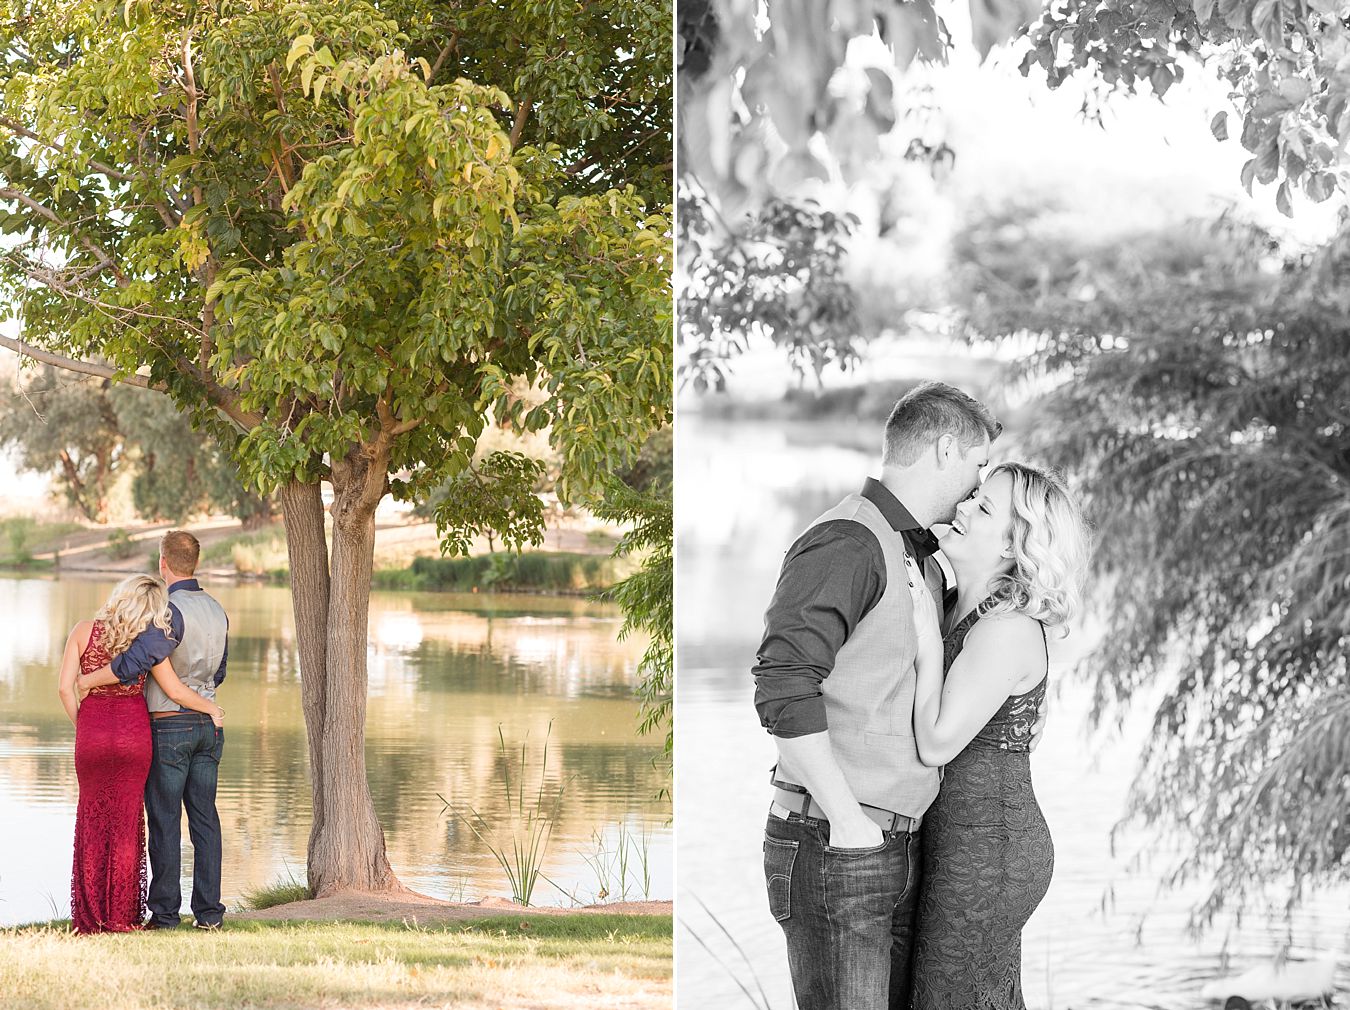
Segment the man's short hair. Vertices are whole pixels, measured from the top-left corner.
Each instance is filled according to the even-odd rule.
[[[981,403],[958,389],[943,382],[929,381],[916,386],[897,401],[886,421],[883,454],[883,464],[911,465],[933,443],[944,434],[955,435],[963,453],[982,443],[986,435],[992,442],[1002,433],[1002,426]]]
[[[163,534],[160,543],[160,554],[166,566],[176,574],[187,577],[194,575],[200,554],[200,543],[192,534],[185,531],[174,530]]]

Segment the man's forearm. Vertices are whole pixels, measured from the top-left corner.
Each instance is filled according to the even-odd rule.
[[[862,816],[861,808],[834,756],[827,731],[795,737],[774,737],[780,755],[787,761],[796,777],[822,809],[831,823],[847,822]]]

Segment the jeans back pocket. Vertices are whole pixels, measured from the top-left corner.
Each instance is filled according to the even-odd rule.
[[[791,913],[791,879],[796,856],[799,848],[799,841],[765,837],[764,842],[764,864],[770,910],[776,920],[780,922],[787,920]]]

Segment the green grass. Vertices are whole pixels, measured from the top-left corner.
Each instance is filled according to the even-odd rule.
[[[524,906],[529,906],[551,838],[566,787],[566,781],[550,789],[547,774],[549,746],[552,724],[550,720],[543,747],[537,789],[527,784],[528,768],[528,739],[522,741],[514,788],[512,782],[512,759],[507,750],[502,727],[498,726],[499,742],[498,766],[502,771],[502,784],[507,813],[503,823],[492,826],[471,803],[461,809],[437,793],[443,804],[443,811],[451,810],[489,850],[505,873],[515,901]]]
[[[292,872],[271,884],[243,893],[241,897],[243,908],[251,910],[260,910],[297,901],[308,900],[311,896],[307,882],[296,878]]]
[[[277,571],[284,573],[288,570],[288,555],[284,527],[280,524],[275,524],[256,531],[238,534],[216,541],[203,549],[202,562],[205,567],[230,565],[243,574],[266,575],[272,578]]]
[[[630,559],[614,560],[605,555],[535,551],[518,555],[505,551],[465,558],[418,557],[410,567],[377,569],[373,574],[373,588],[390,590],[483,592],[492,591],[560,593],[588,593],[607,589],[634,571],[637,563]],[[279,523],[254,532],[237,534],[212,543],[203,549],[202,564],[206,567],[232,566],[241,574],[263,576],[274,582],[287,582],[289,562],[284,529]]]
[[[587,1008],[597,1005],[669,1007],[671,1002],[672,921],[669,916],[582,915],[504,916],[427,928],[398,923],[283,923],[227,919],[225,930],[207,934],[190,928],[146,933],[76,937],[60,923],[0,931],[0,987],[7,1010],[55,1010],[76,1006],[113,1006],[126,1010],[247,1008],[370,1008],[428,1006],[531,1006],[547,993],[549,1006]]]
[[[31,556],[36,553],[43,553],[57,547],[62,538],[87,529],[78,523],[41,521],[30,517],[11,517],[0,521],[0,566],[19,567],[49,567],[51,562],[35,562]]]
[[[519,554],[500,552],[464,558],[418,557],[409,569],[376,571],[375,588],[466,592],[471,591],[591,592],[607,589],[631,573],[637,565],[632,559],[613,559],[604,555],[538,551]]]

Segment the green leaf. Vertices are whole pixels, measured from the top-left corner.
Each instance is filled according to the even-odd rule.
[[[293,42],[286,58],[286,69],[289,73],[296,61],[303,55],[312,51],[314,40],[313,35],[305,34],[296,38]]]
[[[1211,121],[1210,128],[1212,133],[1216,140],[1222,142],[1228,140],[1228,130],[1227,121],[1228,113],[1225,111],[1221,111],[1215,115]]]

